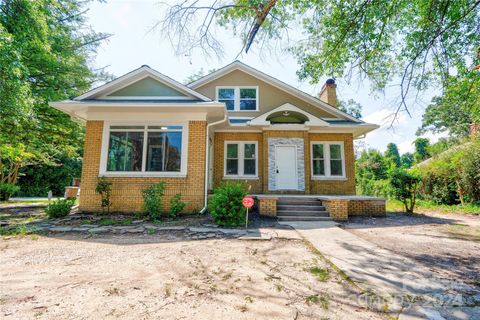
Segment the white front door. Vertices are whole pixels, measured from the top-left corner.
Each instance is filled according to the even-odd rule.
[[[280,145],[276,147],[276,152],[275,156],[276,166],[276,189],[281,190],[298,190],[297,167],[297,163],[296,146],[286,146]]]

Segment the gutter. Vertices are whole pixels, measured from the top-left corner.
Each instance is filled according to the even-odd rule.
[[[206,128],[206,142],[205,159],[206,163],[205,164],[205,171],[204,192],[204,207],[199,212],[203,214],[207,209],[208,203],[208,181],[209,175],[208,177],[209,165],[209,145],[210,147],[209,131],[210,127],[224,122],[228,119],[228,115],[229,114],[225,113],[224,118],[221,120],[208,124]]]

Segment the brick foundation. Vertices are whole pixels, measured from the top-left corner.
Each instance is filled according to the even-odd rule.
[[[277,198],[270,198],[257,197],[259,204],[259,211],[260,215],[272,217],[276,217],[277,203]]]

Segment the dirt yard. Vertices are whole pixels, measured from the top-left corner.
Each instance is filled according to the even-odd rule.
[[[354,218],[342,227],[356,235],[382,247],[413,259],[427,266],[442,276],[463,281],[472,285],[480,290],[480,216],[461,214],[448,214],[430,213],[409,215],[398,213],[388,213],[386,218]]]
[[[301,240],[272,239],[268,241],[231,239],[190,240],[180,234],[132,235],[102,235],[86,238],[80,234],[71,233],[67,235],[37,236],[26,236],[0,240],[0,279],[0,314],[3,319],[254,319],[382,319],[383,315],[366,309],[362,306],[357,292],[345,279],[330,268],[323,259],[308,249]]]

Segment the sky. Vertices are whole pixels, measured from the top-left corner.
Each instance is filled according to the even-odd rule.
[[[87,16],[90,24],[95,31],[113,34],[108,41],[102,44],[94,61],[95,67],[106,67],[106,70],[116,76],[120,76],[145,64],[181,82],[188,77],[202,68],[206,71],[215,68],[220,68],[235,59],[242,45],[241,40],[233,36],[231,31],[219,28],[215,30],[218,37],[225,47],[225,52],[222,58],[205,56],[199,52],[191,56],[177,56],[171,44],[159,30],[152,30],[153,25],[164,17],[166,8],[157,0],[112,0],[105,2],[91,2]],[[421,123],[421,117],[425,106],[434,94],[434,92],[427,92],[418,99],[411,110],[411,117],[403,112],[392,125],[391,115],[398,100],[399,93],[394,87],[379,93],[372,93],[367,81],[359,81],[348,83],[341,79],[336,79],[337,87],[337,97],[342,100],[353,99],[363,105],[362,120],[380,125],[381,128],[369,133],[362,144],[366,147],[385,151],[387,144],[392,141],[398,145],[400,153],[413,152],[412,142],[416,137],[415,133]],[[258,48],[254,48],[237,59],[312,95],[317,95],[323,83],[312,85],[307,82],[299,80],[296,73],[299,67],[295,58],[288,54],[259,53]],[[435,142],[441,136],[428,134],[424,136]],[[166,0],[170,4],[178,3],[178,0]]]

